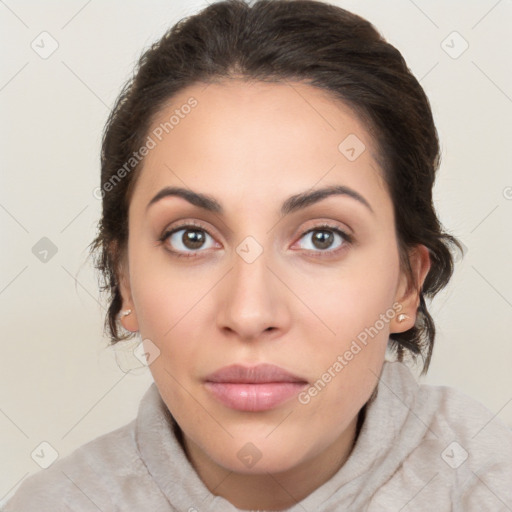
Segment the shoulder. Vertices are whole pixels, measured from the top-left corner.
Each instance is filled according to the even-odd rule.
[[[499,459],[501,454],[509,456],[509,463],[512,463],[512,428],[506,425],[500,418],[498,413],[494,413],[481,403],[455,387],[421,384],[418,389],[419,400],[427,404],[426,409],[432,411],[431,418],[431,426],[438,435],[443,438],[452,437],[478,450],[494,453]]]
[[[467,510],[483,510],[494,506],[493,510],[502,510],[503,505],[512,506],[512,429],[501,420],[498,414],[491,411],[481,403],[458,389],[453,387],[423,384],[418,387],[418,402],[425,404],[427,431],[416,453],[422,458],[429,454],[437,459],[438,474],[453,490],[452,500],[457,501]]]
[[[419,384],[407,366],[399,362],[387,363],[384,375],[383,402],[389,409],[386,415],[390,417],[384,424],[390,429],[395,428],[392,441],[393,446],[387,448],[387,460],[395,458],[398,462],[394,472],[379,490],[374,499],[375,511],[383,504],[396,504],[402,497],[404,508],[409,501],[414,500],[415,510],[445,510],[447,503],[451,503],[454,509],[475,512],[483,510],[512,511],[512,430],[494,413],[478,401],[454,387],[425,384]]]
[[[501,445],[503,453],[509,455],[512,448],[512,427],[506,425],[498,413],[494,413],[481,403],[457,388],[448,386],[427,384],[419,384],[407,365],[399,362],[386,362],[386,372],[388,387],[392,387],[396,396],[400,396],[401,405],[409,409],[409,417],[427,427],[425,433],[426,438],[435,437],[442,439],[454,438],[471,446],[476,445],[489,448]]]
[[[54,462],[51,466],[27,477],[2,510],[6,512],[22,512],[36,510],[40,512],[55,512],[77,510],[84,511],[101,510],[105,512],[114,510],[110,496],[117,486],[129,484],[128,480],[138,478],[145,469],[139,457],[134,437],[135,420],[120,428],[96,438],[80,447],[67,456]]]

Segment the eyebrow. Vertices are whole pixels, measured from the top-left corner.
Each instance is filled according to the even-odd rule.
[[[283,202],[280,211],[281,215],[284,216],[305,208],[326,198],[335,195],[342,195],[353,199],[362,204],[374,214],[372,207],[366,199],[356,191],[346,186],[338,185],[333,185],[312,191],[308,191],[291,196]],[[184,199],[193,205],[208,211],[214,212],[220,214],[224,213],[222,205],[213,197],[207,194],[200,193],[179,187],[165,187],[156,194],[147,205],[146,210],[152,205],[164,198],[169,196],[180,197]]]

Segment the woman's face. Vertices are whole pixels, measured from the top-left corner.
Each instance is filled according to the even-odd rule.
[[[300,83],[264,84],[234,80],[210,85],[198,84],[180,92],[159,114],[148,134],[147,155],[129,207],[129,238],[123,288],[123,307],[134,310],[124,321],[130,330],[139,330],[149,356],[150,369],[162,397],[184,433],[188,451],[232,472],[255,473],[285,471],[332,452],[333,447],[351,447],[357,415],[377,384],[390,332],[404,331],[413,326],[419,297],[406,292],[406,279],[400,272],[392,203],[374,156],[374,142],[351,111],[316,88]],[[152,201],[166,187],[176,187],[188,193],[190,200],[173,193]],[[398,312],[407,313],[411,319],[397,323]],[[418,275],[423,279],[428,267],[425,258]],[[215,373],[236,364],[243,369]],[[337,194],[318,193],[341,186]],[[261,363],[280,367],[266,372]]]

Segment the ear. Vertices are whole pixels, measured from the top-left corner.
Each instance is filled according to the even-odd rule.
[[[427,247],[423,244],[419,244],[410,250],[409,257],[412,275],[415,281],[411,281],[410,277],[406,275],[405,271],[402,271],[399,284],[395,298],[395,302],[401,303],[402,308],[396,312],[399,313],[392,319],[390,327],[390,333],[396,333],[406,331],[414,326],[420,301],[420,294],[426,277],[431,266],[430,254]],[[409,317],[399,323],[398,317],[403,313]]]
[[[125,329],[131,332],[137,332],[139,329],[136,313],[132,296],[130,282],[130,276],[127,256],[123,255],[119,260],[119,265],[117,271],[117,279],[122,300],[122,307],[118,317],[121,324]],[[130,315],[123,315],[122,312],[127,310],[131,310]]]

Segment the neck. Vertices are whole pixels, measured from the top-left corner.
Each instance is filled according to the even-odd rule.
[[[298,465],[285,471],[276,473],[242,474],[233,472],[218,465],[209,457],[191,440],[185,434],[182,438],[183,446],[189,460],[206,486],[214,495],[221,496],[238,508],[245,510],[271,510],[278,511],[291,507],[306,497],[330,479],[343,465],[348,458],[354,446],[364,419],[364,407],[338,439],[323,451],[311,459],[305,460]]]

